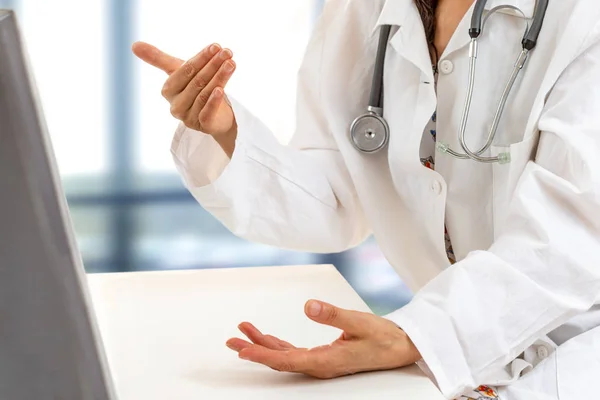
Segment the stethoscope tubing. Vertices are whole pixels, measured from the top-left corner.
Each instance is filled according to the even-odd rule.
[[[466,142],[466,131],[474,92],[476,65],[478,50],[478,39],[484,28],[487,19],[495,12],[504,8],[511,8],[523,13],[514,6],[496,6],[484,19],[485,7],[488,0],[477,0],[473,12],[469,34],[471,38],[469,53],[470,58],[468,87],[466,99],[458,135],[459,143],[464,153],[455,152],[447,144],[437,143],[435,148],[439,151],[460,159],[470,159],[484,163],[503,163],[510,162],[510,153],[502,153],[494,157],[483,157],[482,154],[488,150],[494,141],[506,104],[520,71],[525,67],[529,54],[536,46],[543,24],[548,6],[550,0],[537,0],[532,23],[527,29],[522,41],[522,49],[500,99],[486,142],[479,150],[472,151]],[[350,132],[352,143],[357,150],[368,153],[375,153],[388,144],[390,132],[389,127],[383,116],[384,101],[383,96],[384,63],[392,25],[382,25],[380,34],[367,113],[359,117],[353,121]],[[367,143],[362,135],[376,139],[377,146],[366,147],[361,143]]]

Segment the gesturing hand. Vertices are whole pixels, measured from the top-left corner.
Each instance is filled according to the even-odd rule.
[[[329,304],[313,300],[308,302],[305,307],[305,314],[315,322],[332,326],[344,330],[340,337],[331,344],[311,349],[298,348],[285,341],[269,335],[264,335],[250,323],[244,322],[238,327],[251,342],[238,338],[233,338],[227,341],[227,346],[238,353],[240,358],[265,365],[279,371],[300,373],[323,379],[327,379],[362,372],[394,369],[412,364],[421,358],[419,353],[407,335],[392,322],[371,314],[341,309]]]
[[[231,77],[236,67],[231,50],[222,48],[217,44],[209,45],[194,57],[186,62],[178,58],[173,57],[146,43],[138,42],[132,46],[133,53],[144,61],[166,72],[169,76],[162,89],[162,94],[170,104],[171,114],[176,118],[180,120],[189,128],[212,135],[216,140],[220,136],[230,133],[236,128],[234,114],[230,105],[225,101],[224,88]]]

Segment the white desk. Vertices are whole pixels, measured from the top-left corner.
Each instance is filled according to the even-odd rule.
[[[262,268],[93,275],[89,276],[90,290],[120,400],[277,399],[321,399],[325,398],[438,400],[443,398],[432,383],[415,367],[402,370],[364,374],[327,381],[316,380],[299,375],[279,373],[262,366],[238,359],[237,354],[225,347],[225,340],[240,334],[236,326],[243,321],[251,321],[264,332],[278,336],[298,346],[310,347],[324,344],[337,338],[340,331],[309,321],[303,314],[304,302],[313,297],[345,308],[368,311],[367,306],[332,266],[306,266],[301,267]]]

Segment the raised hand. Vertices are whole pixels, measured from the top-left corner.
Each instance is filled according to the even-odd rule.
[[[162,95],[170,104],[170,110],[172,115],[184,123],[188,128],[212,135],[217,141],[220,136],[231,135],[235,136],[236,125],[233,110],[226,100],[224,89],[236,68],[231,50],[222,48],[217,44],[213,44],[207,47],[187,62],[167,54],[152,45],[142,42],[136,42],[132,47],[134,54],[147,63],[162,70],[169,75],[162,89]]]

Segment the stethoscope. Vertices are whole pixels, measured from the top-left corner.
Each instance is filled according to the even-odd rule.
[[[478,150],[472,151],[467,144],[465,138],[465,133],[472,101],[475,79],[476,63],[478,52],[478,41],[487,20],[492,14],[501,9],[509,8],[523,14],[517,7],[507,5],[493,8],[484,19],[485,6],[488,0],[477,0],[473,12],[469,34],[471,39],[469,51],[470,64],[468,90],[458,136],[459,141],[464,153],[454,151],[449,145],[440,142],[436,143],[436,150],[460,159],[469,159],[484,163],[510,163],[510,152],[501,153],[493,157],[486,157],[481,155],[492,145],[507,101],[517,77],[527,62],[529,53],[535,48],[542,28],[548,5],[549,0],[537,0],[532,23],[528,26],[522,41],[522,50],[518,57],[511,75],[501,97],[486,143]],[[367,113],[360,116],[353,121],[350,130],[351,142],[357,150],[366,153],[375,153],[384,148],[389,143],[390,129],[383,115],[383,82],[385,57],[391,29],[391,25],[383,25],[381,29],[369,102]]]

